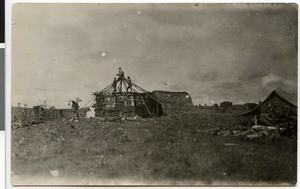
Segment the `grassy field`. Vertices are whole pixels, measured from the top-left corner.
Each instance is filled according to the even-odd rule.
[[[226,131],[245,122],[244,118],[225,113],[212,112],[200,110],[186,111],[171,117],[149,118],[144,120],[107,122],[91,119],[82,119],[75,123],[59,121],[55,121],[12,130],[12,183],[17,184],[57,184],[72,185],[76,184],[85,185],[125,184],[184,185],[271,185],[277,184],[292,185],[296,184],[297,150],[297,138],[283,137],[275,141],[263,140],[251,140],[231,135],[225,136],[215,134],[211,132],[215,128]]]

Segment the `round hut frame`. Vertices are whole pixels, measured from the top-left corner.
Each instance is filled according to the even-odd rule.
[[[145,90],[137,85],[131,82],[123,76],[118,79],[116,83],[112,83],[100,91],[93,93],[95,97],[94,101],[95,103],[91,106],[95,108],[95,116],[98,117],[112,116],[125,117],[132,117],[137,115],[142,117],[159,116],[163,115],[162,107],[160,102],[157,99],[154,94]]]

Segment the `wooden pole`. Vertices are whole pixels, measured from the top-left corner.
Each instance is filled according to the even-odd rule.
[[[150,116],[151,116],[151,114],[145,102],[143,102],[143,104],[146,108],[146,109]]]

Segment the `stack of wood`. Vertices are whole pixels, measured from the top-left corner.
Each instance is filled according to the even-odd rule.
[[[293,109],[287,106],[283,106],[279,108],[274,107],[267,109],[269,110],[257,116],[258,120],[258,124],[272,126],[281,130],[286,131],[285,134],[289,134],[296,133],[297,129],[297,114],[296,109]]]
[[[275,128],[280,131],[286,131],[281,134],[288,134],[286,135],[296,134],[297,128],[297,95],[290,94],[284,91],[273,90],[266,99],[253,109],[243,113],[239,115],[244,116],[254,116],[254,121],[255,125],[271,126]]]

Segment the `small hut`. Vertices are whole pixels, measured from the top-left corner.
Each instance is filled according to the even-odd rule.
[[[253,109],[243,113],[239,115],[244,116],[254,116],[255,124],[256,125],[258,124],[271,126],[289,122],[293,122],[297,121],[297,96],[283,91],[274,90],[271,93],[267,98]]]
[[[192,99],[188,93],[187,92],[183,92],[165,91],[153,91],[153,96],[159,100],[162,106],[164,113],[165,114],[170,115],[179,111],[180,111],[193,108],[194,106],[192,100]]]

